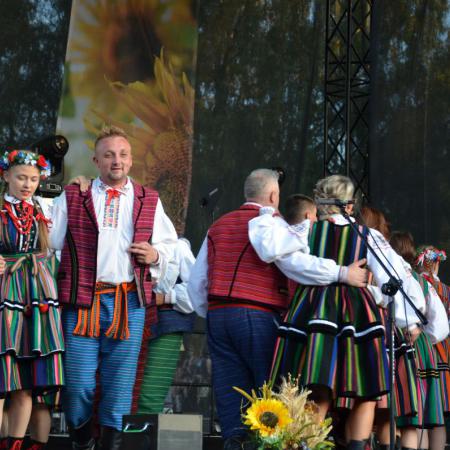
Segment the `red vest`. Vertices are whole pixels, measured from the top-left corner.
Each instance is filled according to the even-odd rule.
[[[208,232],[208,294],[209,300],[242,300],[249,303],[265,305],[278,310],[286,309],[288,300],[287,291],[287,279],[274,264],[267,264],[260,259],[253,248],[248,237],[248,222],[259,214],[259,207],[255,205],[244,204],[241,208],[223,216],[212,225]]]
[[[63,304],[89,308],[92,304],[95,292],[97,264],[98,226],[93,202],[91,189],[83,193],[77,185],[68,185],[65,190],[67,200],[68,220],[68,225],[58,273],[58,287],[59,301]],[[155,212],[158,199],[157,192],[137,184],[133,183],[134,191],[133,219],[134,225],[134,233],[133,242],[150,241],[152,236]],[[133,257],[132,259],[139,298],[141,306],[152,305],[152,284],[149,266],[139,264]]]

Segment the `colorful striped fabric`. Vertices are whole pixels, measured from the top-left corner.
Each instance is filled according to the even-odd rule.
[[[441,393],[442,394],[443,408],[445,414],[450,414],[450,338],[449,337],[435,345],[437,356],[437,364],[439,369]],[[433,285],[447,310],[447,314],[449,314],[450,308],[450,287],[447,285],[435,279],[428,279]]]
[[[87,308],[91,307],[95,294],[97,263],[98,227],[91,189],[81,193],[78,185],[67,185],[65,189],[68,211],[68,227],[64,247],[61,254],[61,262],[58,275],[59,296],[61,304],[69,304]],[[134,183],[133,221],[135,234],[133,238],[135,242],[150,242],[153,230],[154,217],[158,200],[158,192]],[[150,305],[152,301],[152,283],[149,265],[138,264],[136,258],[132,258],[132,262],[141,306]],[[155,315],[154,321],[158,320]]]
[[[415,417],[422,408],[421,400],[420,389],[416,375],[417,369],[415,357],[415,348],[406,339],[401,329],[395,327],[394,336],[395,368],[394,401],[395,416]],[[339,397],[336,401],[336,408],[352,409],[355,399],[347,397]],[[386,409],[390,407],[390,392],[377,399],[376,409]],[[387,331],[386,340],[386,347],[388,347],[388,341],[390,337],[387,325],[387,310],[379,308],[382,319],[382,323],[386,326]],[[389,349],[387,349],[389,356]]]
[[[63,323],[66,342],[65,365],[66,385],[62,395],[64,412],[69,425],[76,428],[87,422],[93,415],[96,384],[96,374],[98,369],[99,382],[101,391],[98,413],[99,423],[103,426],[108,426],[118,430],[122,430],[122,415],[130,414],[132,403],[132,397],[141,342],[143,333],[145,314],[145,308],[141,308],[136,292],[129,292],[128,297],[128,312],[130,332],[130,337],[126,340],[117,340],[106,337],[105,332],[110,326],[114,311],[114,294],[101,294],[100,299],[100,337],[92,338],[74,335],[73,332],[78,320],[77,310],[68,308],[63,310]]]
[[[248,222],[258,216],[260,207],[252,204],[244,204],[239,209],[224,215],[215,222],[208,231],[208,295],[210,301],[220,301],[232,304],[240,299],[249,303],[266,305],[277,310],[286,311],[288,300],[287,279],[273,263],[267,264],[260,259],[250,243],[248,233]]]
[[[437,365],[435,350],[429,338],[425,333],[421,333],[414,343],[417,366],[417,378],[419,403],[418,414],[413,417],[397,417],[397,425],[400,427],[412,426],[428,428],[444,425],[443,403],[439,380],[439,373]]]
[[[344,284],[335,284],[327,286],[299,286],[283,323],[279,328],[279,337],[273,362],[271,379],[274,383],[278,383],[281,377],[289,374],[300,377],[301,385],[312,385],[317,384],[329,387],[335,397],[375,398],[389,391],[388,366],[385,343],[385,329],[376,303],[368,290],[355,288]],[[342,226],[326,221],[315,223],[311,232],[309,242],[311,253],[317,256],[334,259],[339,265],[347,265],[366,256],[367,252],[365,244],[354,230],[348,225]],[[367,235],[368,229],[360,226],[361,233]]]
[[[38,226],[35,219],[29,235],[21,235],[14,226],[10,218],[0,222],[0,247],[7,266],[4,275],[0,277],[0,392],[8,392],[20,389],[33,389],[37,392],[43,392],[64,384],[64,377],[62,369],[62,355],[64,345],[54,273],[55,265],[54,256],[36,252],[39,242]]]
[[[180,354],[180,350],[183,338],[183,333],[170,333],[155,339],[151,340],[149,346],[148,358],[146,363],[143,382],[141,388],[141,392],[139,400],[138,414],[151,413],[157,414],[163,412],[164,402],[171,386],[174,378]]]

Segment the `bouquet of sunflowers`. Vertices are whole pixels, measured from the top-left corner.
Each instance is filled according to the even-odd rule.
[[[262,396],[258,397],[254,390],[251,395],[237,387],[233,388],[243,395],[251,403],[242,414],[244,424],[250,427],[254,434],[255,443],[258,450],[327,450],[333,448],[334,444],[326,439],[331,429],[331,418],[321,421],[317,405],[307,399],[311,391],[300,389],[297,380],[289,379],[283,379],[279,393],[273,392],[269,385],[265,384],[261,390]]]

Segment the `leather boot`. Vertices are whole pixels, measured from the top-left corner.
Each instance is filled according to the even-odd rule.
[[[92,435],[91,419],[81,426],[77,428],[69,427],[69,432],[70,438],[72,442],[72,450],[95,450],[95,441]]]
[[[120,450],[122,441],[122,435],[121,431],[119,431],[111,427],[102,426],[100,432],[100,437],[99,441],[98,450]]]

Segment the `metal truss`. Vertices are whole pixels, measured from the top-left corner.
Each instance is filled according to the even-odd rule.
[[[370,89],[370,39],[372,8],[374,0],[327,0],[325,66],[324,150],[324,172],[326,176],[334,174],[344,174],[350,177],[355,184],[357,193],[367,201],[369,197],[369,130],[368,109]]]

